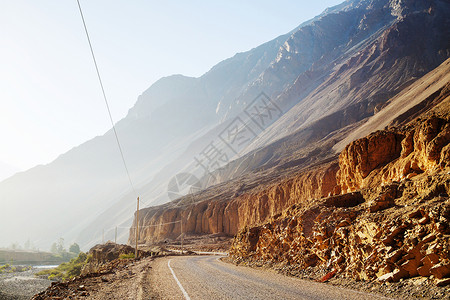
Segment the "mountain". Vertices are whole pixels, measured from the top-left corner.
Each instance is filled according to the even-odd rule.
[[[432,79],[423,79],[427,72],[432,71],[449,57],[450,44],[448,40],[450,25],[447,15],[450,9],[449,4],[443,1],[422,2],[418,1],[348,1],[335,10],[298,29],[291,34],[268,69],[262,73],[255,85],[265,82],[269,85],[284,77],[283,69],[292,74],[291,67],[297,71],[296,78],[285,85],[282,93],[272,98],[274,103],[286,110],[281,117],[274,121],[266,128],[241,152],[239,157],[204,177],[203,181],[209,187],[204,190],[182,198],[176,202],[141,210],[141,243],[150,243],[166,238],[178,238],[181,226],[169,223],[184,219],[187,233],[226,233],[234,235],[242,228],[262,223],[292,204],[341,192],[335,179],[338,168],[336,158],[347,144],[376,130],[382,129],[399,118],[410,119],[437,104],[428,98],[439,92],[447,83],[448,63],[433,71],[438,75]],[[130,242],[134,242],[134,226],[130,232]],[[312,48],[310,41],[314,41],[314,51],[306,52]],[[302,66],[310,58],[309,68]],[[429,83],[416,87],[423,80]],[[278,183],[286,181],[286,187]]]
[[[398,145],[390,147],[394,143],[400,143],[408,134],[403,132],[400,138],[390,132],[400,125],[404,126],[413,119],[414,129],[419,128],[421,123],[420,117],[427,118],[438,112],[443,120],[450,117],[450,58],[389,100],[384,108],[362,122],[348,126],[345,130],[338,130],[332,134],[332,140],[327,142],[320,141],[312,144],[314,150],[300,160],[294,160],[292,164],[277,165],[249,173],[221,184],[216,185],[190,196],[180,198],[176,204],[170,203],[140,210],[140,243],[144,244],[156,242],[166,238],[177,239],[180,234],[180,225],[172,223],[183,219],[186,233],[197,234],[209,234],[224,233],[235,236],[240,230],[268,222],[292,206],[310,206],[328,196],[339,195],[352,199],[353,192],[363,188],[383,185],[390,181],[401,180],[411,174],[431,174],[436,171],[435,166],[444,163],[442,173],[448,172],[445,166],[446,156],[437,155],[438,159],[434,159],[433,163],[404,163],[404,174],[399,178],[399,171],[380,176],[373,182],[362,180],[375,168],[378,172],[388,161],[393,163],[400,154]],[[390,127],[388,134],[377,134],[377,141],[364,146],[371,149],[359,148],[358,144],[352,148],[358,153],[348,158],[338,159],[336,153],[343,157],[348,154],[344,150],[348,144],[373,132],[377,132]],[[446,155],[450,135],[442,128],[444,138],[438,144],[438,149],[432,151]],[[427,139],[426,144],[432,144],[440,130],[434,130]],[[276,143],[258,151],[289,146],[283,142]],[[134,227],[131,227],[130,243],[134,242]],[[414,144],[417,152],[428,147]],[[348,170],[346,165],[352,165],[352,169]],[[367,165],[359,166],[356,162]],[[365,174],[354,178],[359,173]],[[408,167],[408,165],[421,167]]]
[[[195,188],[204,190],[205,199],[229,200],[295,171],[336,157],[336,151],[331,147],[345,139],[346,135],[382,109],[394,95],[450,57],[448,7],[447,1],[354,0],[345,2],[300,25],[290,32],[255,48],[222,61],[198,79],[177,75],[162,78],[143,93],[125,118],[117,123],[117,129],[134,184],[144,207],[169,202],[177,192],[172,184],[174,179],[183,180],[182,174],[194,174]],[[16,175],[0,183],[0,201],[5,217],[0,220],[0,234],[2,241],[23,240],[46,236],[32,242],[42,247],[49,245],[62,235],[67,241],[77,241],[86,248],[100,241],[104,230],[106,239],[114,238],[114,228],[118,225],[120,241],[126,240],[135,208],[136,195],[130,189],[113,136],[111,131],[67,152],[51,163]],[[244,128],[250,134],[235,147],[230,147],[234,130]],[[206,150],[214,150],[216,161],[208,161],[207,170],[200,168],[199,159],[207,162]],[[144,225],[153,227],[160,217],[146,220]],[[259,113],[263,103],[272,107],[266,114]],[[162,216],[165,206],[148,209]]]
[[[7,178],[11,176],[19,171],[19,169],[4,162],[0,161],[0,181]]]
[[[185,151],[190,142],[200,136],[210,128],[227,119],[225,109],[216,114],[220,103],[227,106],[237,98],[244,88],[256,79],[275,57],[284,38],[280,37],[245,53],[240,53],[218,64],[200,78],[191,78],[180,75],[175,75],[160,79],[141,95],[135,105],[124,118],[117,123],[116,127],[133,181],[140,194],[147,191],[141,191],[139,187],[150,181],[161,168]],[[112,130],[104,135],[97,137],[67,152],[48,165],[40,166],[14,176],[0,183],[0,202],[5,216],[0,222],[0,234],[3,243],[31,239],[36,246],[47,247],[61,236],[68,241],[74,241],[82,230],[102,213],[130,192],[129,182],[126,177]],[[110,231],[124,220],[120,220],[111,227],[89,228],[89,235],[82,237],[83,241],[98,241],[101,237],[103,229]],[[131,211],[125,206],[125,221],[133,216]],[[134,205],[135,193],[124,202]],[[18,211],[21,217],[15,217]]]

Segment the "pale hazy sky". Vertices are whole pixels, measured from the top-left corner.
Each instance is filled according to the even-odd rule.
[[[15,170],[25,170],[39,164],[49,163],[59,155],[88,140],[107,131],[110,126],[81,22],[76,0],[3,0],[0,5],[0,141],[0,181]],[[293,29],[302,22],[317,15],[327,7],[339,4],[342,0],[309,1],[304,0],[196,1],[103,0],[80,0],[86,20],[115,121],[123,118],[135,102],[138,96],[160,77],[176,74],[199,77],[217,63],[239,52],[246,51]]]

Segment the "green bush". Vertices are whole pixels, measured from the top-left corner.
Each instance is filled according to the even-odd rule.
[[[53,281],[57,281],[60,280],[60,277],[54,274],[52,274],[48,276],[48,279]]]
[[[0,265],[0,274],[5,273],[23,272],[27,271],[33,268],[30,266],[11,266],[10,264]]]
[[[36,276],[46,276],[50,280],[54,280],[63,281],[68,280],[80,275],[82,267],[87,263],[88,257],[86,253],[80,252],[78,256],[70,260],[70,262],[60,264],[59,266],[53,269],[43,270],[37,273],[36,272]]]
[[[5,265],[0,266],[0,274],[5,273],[3,272],[7,272],[10,267],[10,266],[9,264],[5,264]]]
[[[135,254],[133,253],[129,253],[125,254],[120,254],[119,258],[122,259],[131,259],[135,258]]]

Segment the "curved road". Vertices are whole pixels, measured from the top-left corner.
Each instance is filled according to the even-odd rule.
[[[152,264],[152,268],[148,279],[151,287],[153,298],[162,299],[282,299],[387,299],[376,295],[364,293],[332,286],[325,284],[289,277],[272,272],[238,266],[220,261],[218,256],[181,256],[156,259]]]

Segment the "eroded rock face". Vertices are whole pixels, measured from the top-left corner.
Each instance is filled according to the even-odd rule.
[[[430,174],[438,170],[442,170],[448,166],[449,160],[450,123],[448,118],[435,116],[431,116],[424,119],[419,119],[406,128],[401,130],[378,131],[366,137],[349,144],[339,156],[339,163],[340,169],[337,175],[337,180],[343,192],[349,192],[378,185],[411,178],[422,173]]]
[[[302,269],[310,267],[337,273],[358,280],[398,281],[402,278],[433,275],[437,278],[441,279],[449,276],[450,248],[449,234],[450,210],[449,190],[450,175],[444,174],[429,182],[427,176],[416,182],[410,181],[400,188],[404,191],[395,198],[396,206],[380,211],[372,211],[368,202],[351,207],[328,206],[325,198],[309,208],[294,206],[264,225],[244,229],[238,233],[229,252],[236,262],[244,261],[258,261],[287,264]],[[415,205],[411,205],[409,192],[416,184],[421,185],[425,182],[430,186],[445,186],[445,196],[437,196],[425,202],[416,199]],[[386,193],[385,189],[380,187],[377,193],[377,197]]]
[[[339,193],[336,181],[337,163],[323,165],[313,170],[255,192],[243,194],[231,199],[216,199],[208,200],[197,203],[175,206],[164,208],[158,207],[150,207],[140,211],[140,238],[139,243],[151,243],[161,241],[167,238],[175,239],[179,237],[181,232],[181,225],[179,221],[183,219],[183,233],[207,233],[212,234],[221,232],[234,235],[243,227],[265,222],[275,215],[280,213],[292,205],[316,198],[320,198]],[[129,243],[133,245],[135,237],[134,226],[130,231]]]
[[[353,142],[348,145],[339,156],[339,163],[340,169],[337,176],[340,185],[343,192],[351,192],[365,187],[364,179],[374,170],[399,157],[401,152],[401,143],[403,136],[395,132],[389,131],[380,131]]]
[[[141,210],[140,217],[140,243],[151,243],[161,241],[167,238],[176,239],[181,235],[181,223],[178,221],[183,220],[184,233],[224,233],[234,235],[243,227],[263,223],[293,205],[329,196],[343,194],[337,200],[354,202],[353,206],[365,202],[363,198],[355,200],[352,193],[359,190],[388,185],[383,192],[376,197],[371,197],[368,209],[374,212],[393,207],[397,192],[391,183],[413,178],[419,174],[430,174],[448,167],[449,161],[450,122],[444,117],[431,116],[423,120],[420,119],[403,129],[379,131],[348,145],[339,157],[339,163],[326,164],[255,192],[245,193],[229,199],[210,199],[196,203],[190,203],[164,208],[152,207]],[[134,227],[130,231],[129,243],[133,245],[135,236]],[[429,187],[416,186],[417,192],[421,193]],[[343,207],[352,207],[345,203]],[[334,201],[332,197],[326,201]]]
[[[402,141],[402,149],[400,158],[391,166],[382,170],[382,182],[386,182],[394,180],[398,181],[407,178],[411,178],[421,173],[431,173],[435,171],[444,169],[448,166],[449,160],[448,152],[450,137],[450,124],[448,118],[433,116],[423,120],[418,120],[416,126],[408,132],[406,136]]]

